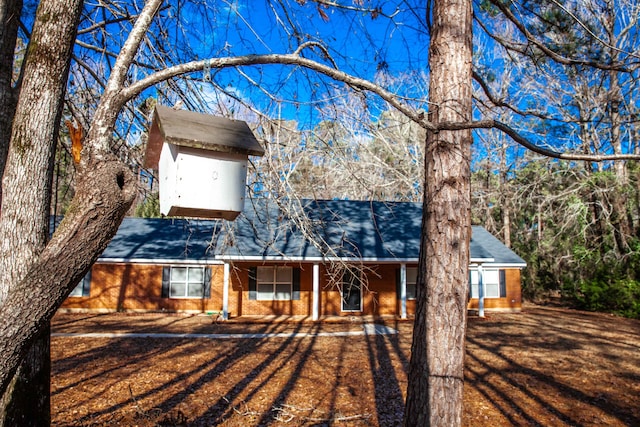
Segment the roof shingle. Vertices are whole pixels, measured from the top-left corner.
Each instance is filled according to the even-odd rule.
[[[100,261],[163,262],[204,262],[219,259],[241,260],[255,259],[274,260],[281,259],[305,261],[336,258],[377,262],[417,262],[420,242],[422,208],[420,203],[329,200],[325,201],[303,200],[297,209],[302,211],[307,220],[302,222],[285,214],[272,199],[249,200],[244,211],[234,222],[214,220],[158,219],[125,218],[117,233],[101,257]],[[471,259],[491,261],[496,264],[513,264],[524,267],[524,261],[482,227],[473,226],[470,250]]]

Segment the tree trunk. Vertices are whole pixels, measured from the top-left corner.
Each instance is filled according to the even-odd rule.
[[[504,196],[503,201],[504,204],[502,208],[503,230],[503,235],[504,243],[506,247],[511,248],[511,233],[510,212],[510,208],[509,206],[510,200],[505,197]]]
[[[6,389],[18,363],[25,355],[29,347],[54,315],[57,309],[103,251],[115,233],[137,194],[136,176],[125,165],[116,159],[110,159],[91,165],[77,185],[73,203],[50,241],[22,278],[14,284],[0,308],[0,357],[0,390]]]
[[[11,127],[14,115],[16,102],[16,91],[13,87],[13,66],[19,21],[22,4],[22,0],[0,0],[0,178],[3,174],[4,170],[9,148],[9,144],[11,136]],[[0,205],[2,200],[1,185],[0,187]]]
[[[48,243],[49,206],[54,154],[72,49],[82,7],[82,0],[54,0],[41,3],[37,11],[24,71],[24,77],[13,123],[10,150],[3,180],[4,193],[0,215],[0,355],[0,394],[6,392],[19,365],[40,334],[44,332],[57,309],[103,251],[115,233],[137,194],[137,180],[129,167],[115,157],[110,151],[117,115],[128,98],[122,94],[129,67],[147,30],[162,0],[148,0],[139,15],[129,37],[121,49],[97,108],[82,151],[77,178],[75,195],[63,220]]]
[[[499,194],[500,206],[502,214],[503,235],[505,247],[511,248],[511,231],[510,214],[511,192],[508,191],[508,171],[506,158],[507,154],[508,144],[502,142],[500,150],[501,159],[500,160],[500,175]]]
[[[51,371],[50,354],[50,328],[46,327],[36,338],[22,362],[3,398],[0,425],[6,426],[35,427],[48,426],[51,420],[50,399],[50,375]]]
[[[625,161],[619,161],[614,163],[614,167],[616,179],[615,185],[616,189],[611,196],[611,221],[618,254],[621,257],[629,251],[628,238],[631,233],[631,228],[628,221],[627,208],[628,201],[627,192],[628,175]],[[622,142],[620,134],[620,119],[619,108],[621,95],[620,94],[618,74],[616,71],[610,71],[610,79],[612,88],[610,92],[610,99],[611,139],[613,148],[615,154],[622,154]]]
[[[43,250],[49,237],[49,215],[53,158],[58,132],[72,49],[82,7],[82,0],[41,2],[38,8],[24,66],[19,101],[1,105],[3,119],[15,110],[9,140],[5,140],[8,146],[2,184],[2,209],[0,213],[0,300],[4,310],[8,298],[15,289],[14,285],[25,277],[30,266]],[[0,403],[0,426],[40,426],[49,424],[50,416],[50,363],[48,327],[45,322],[40,333],[36,334],[23,353],[24,357]],[[16,18],[20,16],[19,9],[16,14]],[[23,298],[31,293],[25,292]]]
[[[425,157],[425,184],[421,249],[419,259],[417,304],[404,422],[404,426],[460,426],[462,422],[462,400],[464,365],[464,347],[467,307],[470,228],[470,159],[471,131],[463,130],[427,134]],[[432,34],[429,54],[430,72],[430,118],[435,124],[446,121],[464,122],[471,120],[472,86],[472,13],[471,2],[467,0],[434,0]]]
[[[627,163],[623,161],[617,161],[613,165],[616,177],[615,190],[612,195],[611,210],[611,222],[619,257],[623,256],[630,251],[628,240],[631,234],[632,224],[627,214],[628,198],[628,182]],[[620,106],[623,100],[618,70],[609,70],[610,87],[608,97],[611,126],[611,142],[615,155],[623,152],[621,132],[621,123]],[[608,4],[606,10],[605,19],[609,46],[616,46],[618,42],[615,33],[615,12],[612,5]],[[619,52],[610,47],[609,52],[611,61],[618,62],[621,56]]]

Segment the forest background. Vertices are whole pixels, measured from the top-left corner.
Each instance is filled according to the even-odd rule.
[[[320,76],[313,77],[276,64],[268,71],[250,68],[220,69],[165,82],[146,92],[122,115],[113,149],[140,177],[140,195],[130,213],[141,216],[158,216],[156,181],[150,171],[142,169],[146,132],[155,103],[247,120],[267,152],[263,159],[253,159],[248,187],[251,197],[277,198],[283,209],[293,210],[296,201],[302,198],[407,201],[422,201],[425,131],[385,102],[363,91],[344,91],[340,84]],[[538,302],[557,302],[583,309],[610,312],[640,318],[640,166],[637,161],[593,162],[555,159],[524,149],[499,130],[475,130],[472,151],[472,221],[484,226],[528,262],[522,278],[525,298]],[[506,9],[480,1],[475,4],[474,41],[474,107],[477,115],[495,117],[548,151],[599,154],[640,154],[638,55],[640,48],[637,30],[639,7],[634,1],[591,1],[575,2],[521,2],[516,12],[529,31],[553,47],[557,55],[587,57],[611,67],[549,59],[521,35]],[[147,55],[169,66],[186,58],[214,56],[219,54],[287,50],[292,37],[337,66],[372,80],[427,111],[428,69],[426,62],[428,8],[400,2],[290,3],[253,2],[225,1],[213,5],[169,6],[161,13],[188,16],[194,25],[209,18],[214,23],[199,33],[180,25],[181,20],[163,20],[147,41]],[[134,11],[112,9],[104,13],[101,30],[95,31],[99,16],[93,16],[79,32],[64,119],[81,127],[89,120],[103,78],[94,69],[108,67],[125,33],[112,30]],[[69,128],[62,128],[56,160],[52,214],[63,215],[73,195],[74,167]],[[337,40],[332,33],[345,26],[350,37]]]

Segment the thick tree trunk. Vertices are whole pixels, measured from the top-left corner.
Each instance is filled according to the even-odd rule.
[[[13,65],[19,20],[22,4],[22,0],[0,0],[0,178],[3,173],[8,153],[11,134],[11,126],[15,110],[16,98],[14,89],[12,84],[13,72]],[[2,199],[0,186],[0,204]]]
[[[462,421],[462,400],[468,281],[470,226],[470,159],[471,131],[444,131],[428,134],[425,153],[425,191],[421,249],[419,263],[417,308],[411,358],[408,375],[409,381],[404,426],[460,426]],[[430,48],[430,118],[435,123],[450,121],[465,122],[471,120],[472,84],[472,15],[471,2],[467,0],[434,0],[432,36]]]
[[[6,104],[2,103],[2,126],[3,174],[0,219],[0,302],[6,304],[7,298],[14,290],[14,284],[24,278],[29,267],[42,251],[48,239],[49,212],[53,158],[58,132],[71,54],[82,5],[82,0],[42,2],[36,13],[36,18],[24,64],[23,79],[20,89],[20,99],[16,102],[12,90],[3,92],[7,97]],[[46,325],[30,342],[24,357],[0,403],[0,426],[40,426],[50,424],[50,362],[48,329]],[[2,32],[2,61],[10,64],[8,70],[14,69],[7,56],[12,34]],[[13,19],[17,22],[21,12],[17,2],[10,1],[1,5],[12,7]],[[12,114],[12,126],[3,128]]]
[[[7,426],[34,427],[48,426],[50,422],[50,374],[51,370],[50,355],[50,328],[45,328],[37,337],[29,349],[3,398],[0,425]]]
[[[72,48],[82,7],[82,0],[53,0],[39,4],[26,63],[23,82],[13,124],[11,144],[3,181],[4,194],[0,216],[0,355],[0,394],[6,392],[17,369],[30,347],[46,329],[57,309],[103,251],[115,233],[137,194],[137,178],[124,163],[115,158],[110,149],[117,116],[127,99],[122,93],[128,70],[140,43],[162,0],[148,0],[117,59],[86,138],[78,171],[74,198],[62,222],[49,242],[45,246],[48,236],[50,194],[54,152]],[[25,425],[17,420],[15,425]]]
[[[49,236],[49,216],[54,152],[57,139],[72,48],[82,5],[82,0],[41,2],[36,15],[36,21],[25,61],[24,77],[12,127],[11,143],[2,181],[3,190],[2,209],[0,213],[0,303],[11,290],[11,285],[23,277],[30,265],[44,248]]]
[[[137,193],[137,183],[135,175],[123,164],[114,158],[91,165],[76,186],[76,195],[73,203],[53,237],[39,257],[32,263],[22,279],[15,284],[0,307],[0,352],[3,356],[0,360],[0,392],[6,389],[18,363],[25,355],[29,347],[46,326],[68,294],[89,269],[114,235]]]

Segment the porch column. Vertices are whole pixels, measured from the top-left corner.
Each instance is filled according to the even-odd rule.
[[[484,277],[483,268],[481,263],[479,263],[477,268],[478,276],[478,295],[479,299],[478,306],[478,313],[479,317],[484,317]]]
[[[228,304],[229,302],[229,292],[230,270],[230,264],[225,262],[224,264],[223,285],[223,293],[222,312],[223,320],[228,320],[229,316]]]
[[[312,318],[314,321],[319,320],[320,296],[320,289],[319,268],[319,264],[313,264],[313,287],[312,310]]]
[[[407,316],[407,296],[406,289],[407,285],[406,276],[406,264],[402,262],[400,270],[400,288],[401,310],[401,318],[406,320]]]

